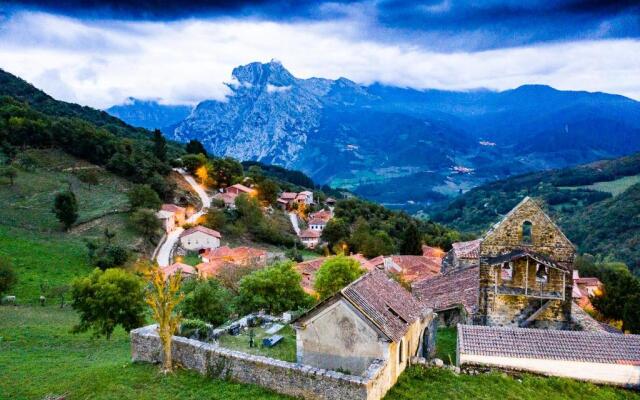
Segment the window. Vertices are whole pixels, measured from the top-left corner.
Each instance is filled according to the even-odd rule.
[[[529,221],[525,221],[522,225],[522,242],[525,244],[531,244],[532,242],[532,223]]]
[[[510,281],[512,280],[513,272],[513,263],[511,262],[505,262],[502,267],[501,274],[502,280],[506,281]]]
[[[547,267],[539,263],[536,266],[536,281],[540,283],[546,283],[548,279],[548,272]]]
[[[402,339],[399,345],[399,350],[398,355],[399,359],[398,360],[400,364],[403,363],[404,358],[403,355],[403,346],[404,342]]]

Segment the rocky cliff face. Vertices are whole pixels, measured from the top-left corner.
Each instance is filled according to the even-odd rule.
[[[321,79],[300,80],[294,77],[279,63],[272,62],[267,64],[255,63],[233,69],[233,75],[235,81],[229,85],[231,92],[226,102],[206,101],[199,104],[189,117],[175,128],[172,137],[180,141],[198,139],[214,154],[222,156],[230,156],[244,160],[258,160],[268,163],[290,166],[295,165],[308,140],[308,135],[318,129],[320,123],[322,107],[321,99],[330,89],[333,82]]]

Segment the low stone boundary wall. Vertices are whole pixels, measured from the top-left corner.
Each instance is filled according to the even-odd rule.
[[[306,399],[337,400],[376,400],[382,398],[390,386],[386,381],[386,363],[382,360],[373,362],[363,376],[354,376],[308,366],[245,353],[228,349],[216,345],[182,337],[174,336],[172,350],[174,362],[185,368],[195,370],[210,377],[226,379],[259,385],[277,392]],[[132,361],[159,363],[162,359],[161,345],[155,324],[131,331]]]

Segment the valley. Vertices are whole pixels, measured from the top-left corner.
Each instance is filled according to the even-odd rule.
[[[578,165],[600,159],[618,157],[640,150],[640,103],[620,95],[558,90],[542,85],[527,85],[501,92],[479,89],[460,92],[436,90],[418,90],[374,84],[365,87],[345,78],[334,80],[318,78],[301,79],[294,76],[278,61],[266,63],[253,62],[233,69],[228,87],[230,92],[225,101],[204,100],[179,122],[162,125],[162,115],[175,117],[174,106],[135,101],[107,110],[131,124],[161,129],[171,138],[181,142],[197,139],[215,156],[234,156],[242,160],[255,160],[301,170],[320,184],[345,188],[365,198],[413,213],[428,213],[432,207],[444,204],[469,189],[496,180],[528,172]]]

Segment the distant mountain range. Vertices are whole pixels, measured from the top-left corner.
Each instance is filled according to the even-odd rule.
[[[112,106],[105,111],[114,116],[121,119],[133,126],[145,128],[150,130],[159,129],[166,129],[171,126],[179,123],[185,119],[192,110],[192,106],[180,105],[163,105],[154,100],[142,100],[130,97],[127,102],[121,105]]]
[[[164,122],[163,130],[169,138],[184,142],[198,138],[214,155],[235,157],[244,160],[255,160],[302,170],[317,182],[349,188],[361,195],[388,205],[406,208],[416,211],[433,202],[440,202],[480,184],[524,172],[575,165],[605,158],[616,157],[640,150],[640,103],[619,95],[556,90],[547,86],[529,85],[501,92],[482,90],[459,92],[435,90],[417,90],[379,85],[363,86],[346,79],[296,78],[279,63],[273,61],[269,63],[253,63],[235,68],[232,73],[231,93],[225,101],[205,100],[189,112],[147,102],[132,101],[107,111],[133,125]],[[186,117],[176,123],[181,111]]]

